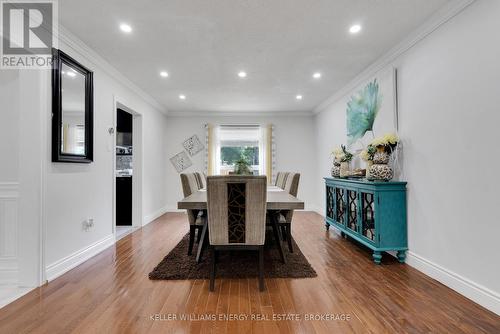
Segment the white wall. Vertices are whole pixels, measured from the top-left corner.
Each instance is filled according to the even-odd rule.
[[[19,153],[18,155],[19,109],[19,70],[12,70],[2,72],[0,78],[0,99],[3,103],[0,107],[0,152],[1,156],[0,171],[0,284],[17,284],[18,280],[18,250],[17,252],[18,220],[18,165]]]
[[[193,134],[197,134],[201,141],[205,142],[205,131],[204,124],[208,123],[217,124],[258,124],[262,125],[271,124],[275,125],[276,157],[276,171],[293,171],[301,173],[298,196],[305,201],[306,209],[314,209],[314,202],[315,160],[314,139],[314,125],[313,118],[307,116],[245,117],[241,116],[227,117],[192,117],[168,117],[166,138],[167,144],[166,156],[169,158],[183,150],[182,142]],[[167,178],[168,186],[167,199],[169,211],[177,208],[176,202],[182,198],[182,190],[179,175],[169,161],[167,167]],[[185,172],[204,171],[205,165],[205,152],[203,151],[192,157],[193,165]]]
[[[18,182],[18,148],[19,104],[19,70],[2,70],[0,74],[0,100],[2,103],[0,107],[0,135],[1,133],[0,148],[2,164],[0,162],[0,182]]]
[[[500,161],[498,148],[500,115],[500,44],[492,41],[492,34],[500,30],[500,2],[493,0],[478,1],[402,55],[392,64],[398,68],[398,73],[400,135],[404,142],[404,172],[408,185],[408,211],[409,263],[495,312],[500,313],[500,263],[498,259],[498,238],[500,231],[497,211],[500,206],[498,168]],[[345,142],[345,97],[333,103],[323,112],[316,116],[316,144],[318,148],[318,175],[325,176],[329,174],[330,162],[328,156],[332,146]],[[323,184],[319,179],[316,183],[317,202],[323,204]]]
[[[46,157],[46,263],[50,270],[54,271],[54,264],[58,265],[67,256],[107,238],[113,233],[112,217],[113,169],[114,153],[112,148],[113,138],[107,131],[113,125],[115,114],[114,103],[115,99],[141,115],[143,130],[142,146],[143,152],[143,217],[151,217],[162,211],[166,205],[165,156],[166,144],[163,139],[166,129],[166,117],[157,107],[153,106],[131,89],[107,73],[95,59],[82,54],[81,50],[75,50],[72,45],[60,41],[59,48],[73,57],[94,72],[94,163],[87,164],[51,163],[49,149]],[[82,221],[93,217],[95,226],[87,232],[82,229]],[[46,129],[50,135],[50,123]],[[50,145],[49,135],[46,144]]]
[[[164,138],[167,120],[161,107],[145,94],[137,89],[112,68],[106,62],[68,32],[60,42],[58,47],[94,72],[94,163],[88,164],[51,163],[51,83],[49,71],[1,71],[0,84],[0,132],[1,136],[0,151],[2,158],[0,182],[19,183],[19,212],[17,226],[19,239],[15,247],[19,249],[19,277],[24,278],[20,285],[35,286],[42,281],[45,269],[40,270],[41,253],[45,250],[45,262],[41,266],[47,269],[47,279],[53,278],[114,242],[113,231],[113,165],[114,161],[113,138],[108,132],[108,128],[113,126],[115,114],[115,99],[141,115],[143,160],[142,211],[143,224],[148,222],[166,210],[166,142]],[[94,218],[94,227],[87,232],[82,227],[82,222],[89,218]],[[15,219],[10,206],[0,216]],[[40,234],[45,235],[45,245],[40,244]]]

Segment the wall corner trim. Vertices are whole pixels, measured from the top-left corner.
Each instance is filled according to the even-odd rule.
[[[170,111],[168,114],[169,117],[207,117],[205,116],[214,117],[311,117],[315,115],[312,111],[271,111],[267,112],[249,111],[212,111],[208,110],[206,111]]]
[[[153,213],[149,215],[144,216],[142,226],[146,226],[148,224],[152,222],[156,219],[160,217],[168,211],[167,206],[165,206],[161,208]]]
[[[115,238],[114,234],[110,234],[104,238],[61,259],[52,264],[48,265],[46,268],[46,277],[49,282],[53,280],[79,265],[111,246],[115,243]]]
[[[439,10],[405,39],[390,50],[369,66],[343,87],[316,107],[313,111],[314,115],[320,113],[339,100],[351,92],[365,81],[395,61],[399,57],[435,31],[440,27],[459,14],[472,4],[478,0],[460,0],[449,3]]]
[[[168,115],[168,110],[155,99],[135,84],[103,58],[100,55],[62,25],[59,25],[58,34],[58,38],[73,49],[78,54],[102,69],[108,75],[128,88],[158,111],[165,115]]]
[[[420,271],[469,299],[497,314],[500,315],[500,294],[470,280],[441,266],[425,258],[408,250],[406,263],[410,266]]]

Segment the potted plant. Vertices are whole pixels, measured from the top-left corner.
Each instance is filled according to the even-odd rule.
[[[373,156],[373,164],[370,168],[370,175],[372,179],[388,181],[392,179],[394,175],[393,169],[388,165],[392,153],[397,146],[399,141],[398,135],[390,133],[380,137],[376,138],[372,141],[370,145],[375,147],[376,151]]]
[[[334,177],[340,177],[340,172],[341,158],[343,154],[342,149],[339,147],[338,147],[334,149],[331,154],[333,157],[333,165],[331,171],[331,176]]]
[[[373,160],[374,156],[377,151],[376,147],[370,144],[369,144],[366,149],[362,150],[359,155],[364,162],[365,160],[366,166],[366,177],[367,179],[371,179],[370,173],[370,169],[373,164]]]
[[[248,161],[245,157],[241,156],[236,162],[235,160],[235,166],[234,168],[235,174],[240,175],[251,175],[253,174],[251,170],[250,165]]]
[[[349,167],[350,163],[353,158],[353,154],[347,150],[345,145],[341,145],[341,154],[337,157],[340,161],[340,176],[341,178],[350,176],[349,175]]]

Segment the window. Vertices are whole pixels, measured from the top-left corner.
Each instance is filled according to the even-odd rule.
[[[262,151],[262,131],[260,126],[252,125],[224,125],[219,127],[218,132],[218,173],[216,174],[227,175],[234,171],[235,163],[242,159],[248,162],[254,175],[263,175],[263,170],[260,161],[262,161],[260,154]]]
[[[264,125],[218,125],[206,124],[206,151],[205,170],[208,175],[227,175],[234,171],[235,165],[239,160],[243,159],[248,162],[254,175],[266,175],[270,185],[274,179],[275,163],[275,156],[274,127],[272,124]]]

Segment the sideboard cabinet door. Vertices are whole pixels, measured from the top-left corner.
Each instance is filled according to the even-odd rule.
[[[347,224],[346,226],[353,231],[357,233],[358,233],[358,195],[357,191],[349,189],[347,189]]]
[[[334,198],[334,189],[336,189],[332,186],[328,185],[326,187],[326,216],[331,219],[333,220],[335,219]]]
[[[374,193],[366,192],[361,192],[361,235],[370,241],[375,243],[377,240],[376,235],[377,237],[376,224],[375,199],[376,197]]]
[[[347,204],[346,197],[346,193],[345,189],[337,187],[335,187],[335,219],[338,224],[346,225],[346,216],[347,216],[346,212]]]

